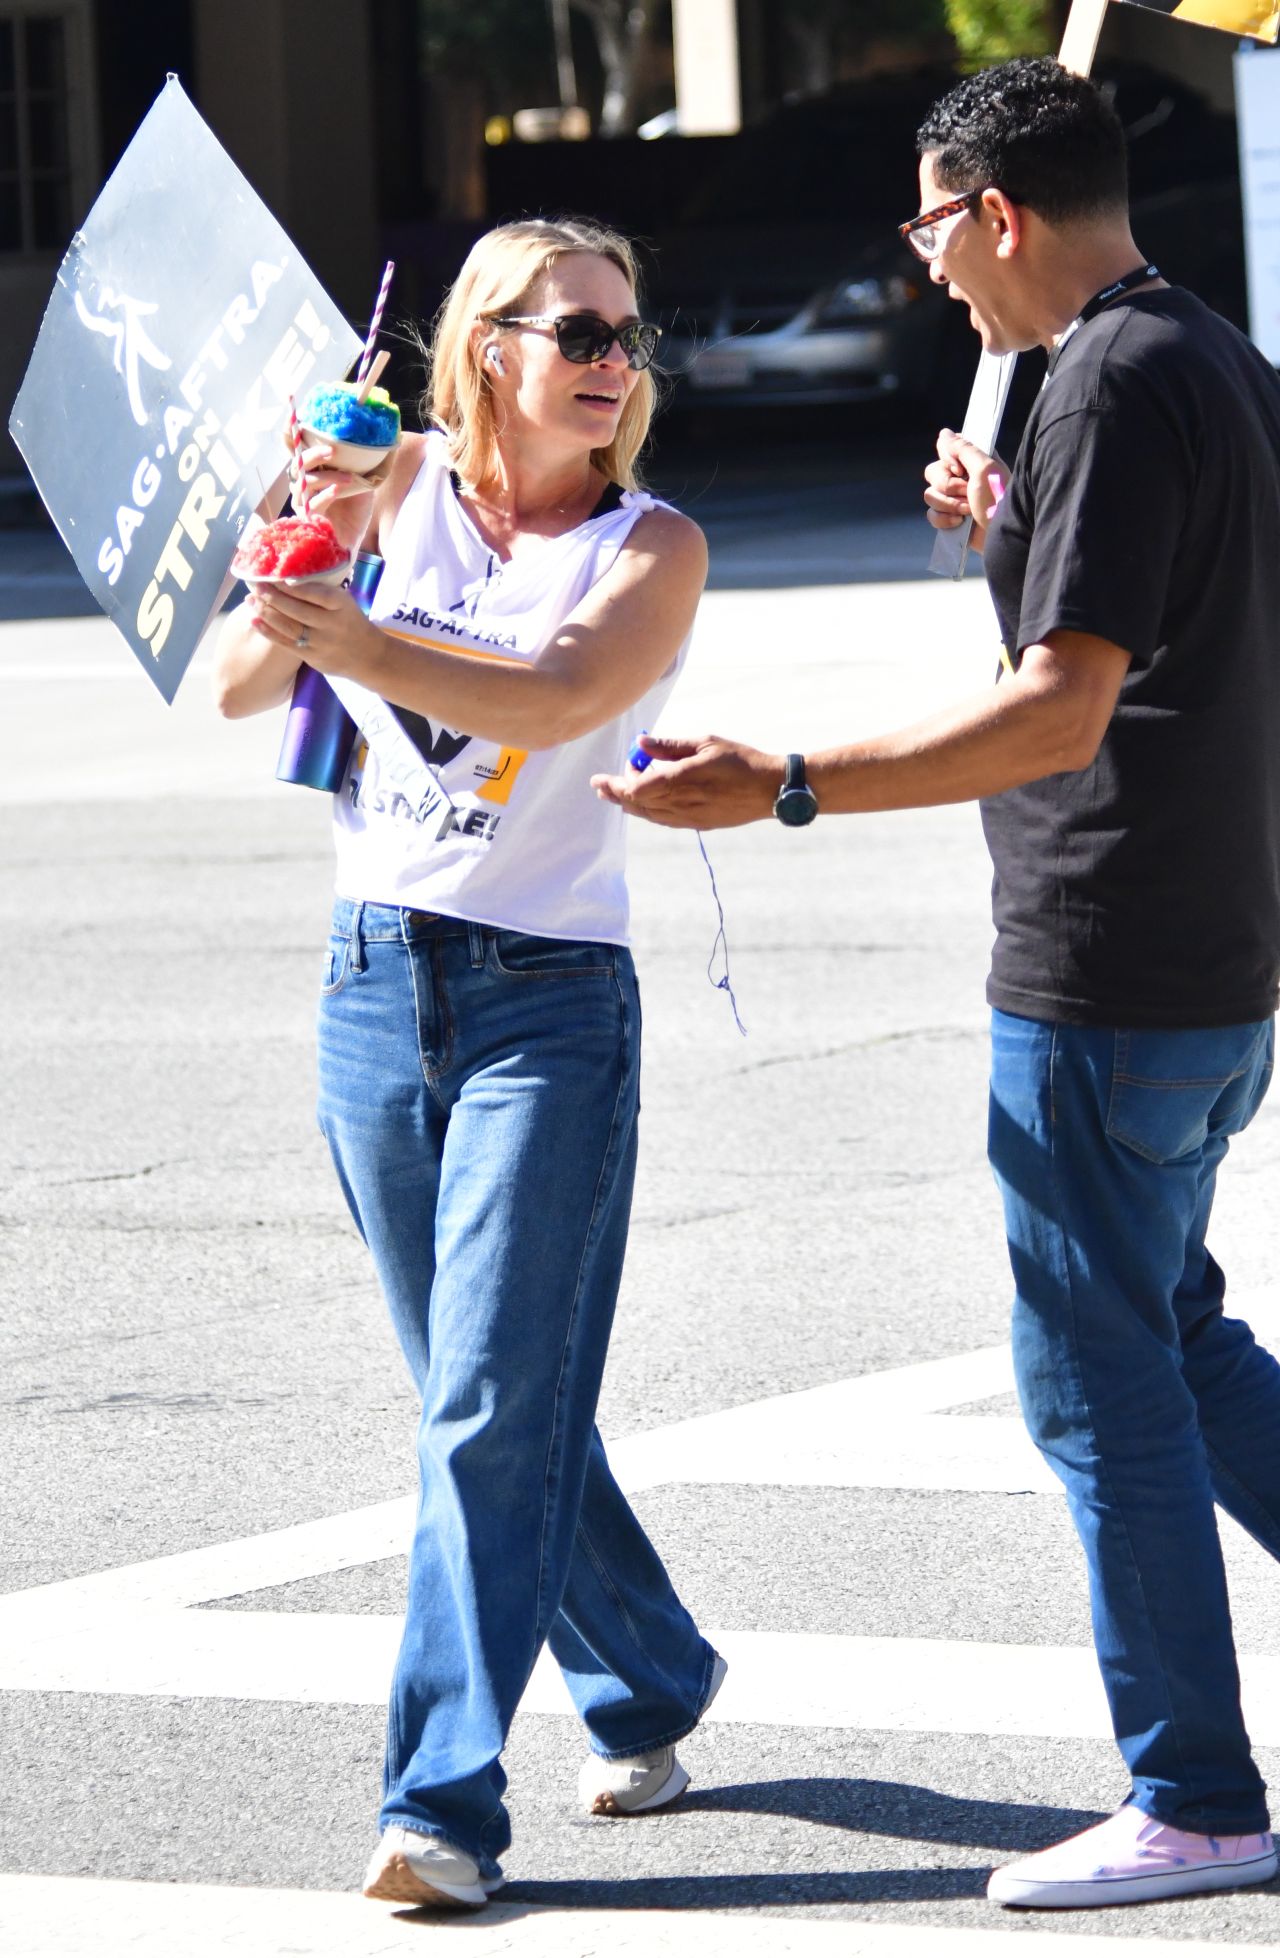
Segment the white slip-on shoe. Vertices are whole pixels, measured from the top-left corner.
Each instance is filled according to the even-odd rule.
[[[578,1790],[580,1804],[589,1814],[614,1817],[628,1816],[650,1811],[671,1803],[688,1787],[690,1778],[675,1753],[673,1744],[654,1751],[611,1760],[592,1753],[580,1772]],[[704,1716],[720,1688],[727,1671],[727,1662],[718,1653],[714,1661],[708,1692],[699,1719]]]
[[[591,1755],[580,1772],[578,1791],[581,1805],[589,1814],[614,1817],[635,1815],[667,1805],[687,1789],[690,1778],[671,1745],[646,1753],[614,1760]]]
[[[1059,1844],[993,1872],[987,1896],[1005,1906],[1031,1908],[1095,1908],[1266,1883],[1277,1874],[1277,1856],[1270,1833],[1218,1837],[1179,1830],[1128,1804],[1108,1819]]]
[[[476,1861],[441,1839],[394,1825],[385,1830],[366,1870],[362,1888],[366,1897],[414,1906],[431,1906],[453,1908],[482,1906],[503,1883],[503,1877],[481,1878]]]

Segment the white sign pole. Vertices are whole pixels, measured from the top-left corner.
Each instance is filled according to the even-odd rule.
[[[1235,56],[1235,90],[1238,122],[1251,338],[1273,365],[1280,366],[1280,54],[1264,54],[1262,50],[1243,48]]]
[[[983,351],[962,429],[965,438],[987,453],[993,453],[1017,355],[998,356]],[[1073,0],[1058,56],[1061,66],[1080,75],[1090,74],[1109,0]],[[937,532],[929,568],[939,575],[960,579],[964,574],[972,531],[971,517],[955,528]]]
[[[1108,0],[1073,0],[1058,56],[1060,66],[1083,77],[1091,72],[1104,20]]]

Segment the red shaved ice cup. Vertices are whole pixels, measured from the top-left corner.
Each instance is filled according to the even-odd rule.
[[[327,517],[294,517],[279,518],[262,526],[241,543],[231,563],[232,573],[249,585],[279,584],[287,587],[306,584],[341,585],[350,573],[352,554],[341,542]]]
[[[311,585],[341,586],[350,573],[352,558],[327,517],[293,516],[266,523],[243,541],[232,560],[231,571],[249,586],[305,587]],[[337,790],[355,737],[355,725],[324,678],[303,662],[296,676],[276,778],[302,785]]]

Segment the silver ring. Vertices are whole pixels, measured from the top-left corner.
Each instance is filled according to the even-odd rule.
[[[309,629],[304,627],[297,638],[296,644],[299,650],[307,650],[310,638]]]

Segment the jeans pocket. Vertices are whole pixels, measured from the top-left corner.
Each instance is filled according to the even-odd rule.
[[[334,933],[329,940],[323,960],[321,997],[330,997],[341,991],[350,970],[350,941],[345,937]]]
[[[490,942],[489,957],[494,970],[505,976],[527,980],[612,977],[615,971],[614,949],[611,945],[589,941],[562,940],[509,931],[497,931]]]
[[[1251,1026],[1171,1032],[1149,1029],[1122,1030],[1116,1033],[1114,1066],[1106,1126],[1108,1135],[1153,1163],[1172,1163],[1204,1149],[1210,1130],[1231,1134],[1246,1125],[1258,1099],[1245,1090],[1258,1068],[1258,1028]],[[1233,1099],[1227,1092],[1238,1081],[1242,1091]]]

